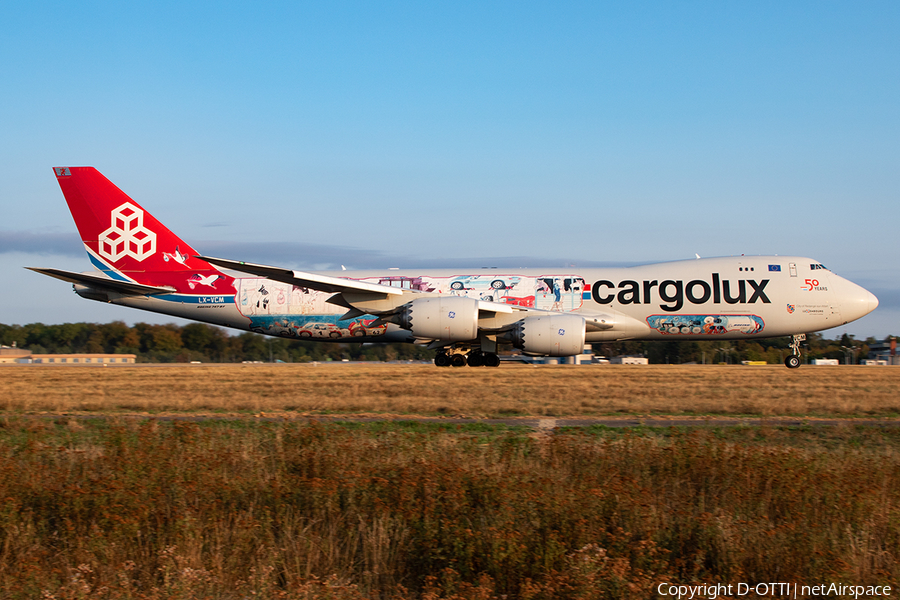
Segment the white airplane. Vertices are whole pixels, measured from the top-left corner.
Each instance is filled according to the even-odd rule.
[[[563,357],[582,353],[585,343],[622,340],[726,340],[792,336],[792,353],[784,362],[790,369],[800,366],[800,343],[807,333],[843,325],[873,311],[879,302],[871,292],[835,274],[814,259],[790,256],[748,256],[686,260],[627,268],[480,270],[306,272],[201,255],[92,167],[56,167],[55,173],[95,271],[78,273],[47,268],[31,269],[74,284],[75,291],[82,297],[270,335],[331,341],[420,343],[436,350],[436,366],[499,366],[498,349],[515,346],[526,354]],[[214,295],[193,288],[217,283]]]

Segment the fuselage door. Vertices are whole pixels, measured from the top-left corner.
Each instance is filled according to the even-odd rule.
[[[789,263],[789,267],[790,277],[797,277],[797,270],[796,263]]]

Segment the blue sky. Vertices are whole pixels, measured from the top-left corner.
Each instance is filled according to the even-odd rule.
[[[93,165],[201,251],[302,268],[416,266],[535,266],[625,264],[736,254],[797,254],[813,257],[880,296],[879,311],[840,330],[863,336],[900,333],[900,272],[892,248],[900,207],[900,35],[900,5],[890,2],[626,3],[368,3],[34,3],[4,3],[0,9],[0,154],[0,272],[7,284],[0,297],[0,323],[126,320],[164,322],[171,318],[79,300],[64,284],[24,270],[23,265],[89,268],[50,167],[60,165]]]

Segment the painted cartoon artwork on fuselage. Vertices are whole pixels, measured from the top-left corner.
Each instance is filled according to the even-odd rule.
[[[311,315],[336,314],[343,310],[325,302],[332,294],[325,293],[289,284],[281,283],[266,279],[248,278],[236,280],[236,285],[239,311],[245,316],[268,315]]]
[[[571,312],[579,309],[583,306],[585,283],[582,278],[569,275],[567,276],[546,276],[538,277],[536,283],[535,308],[563,312]]]
[[[383,336],[388,326],[383,324],[372,327],[375,317],[369,316],[339,321],[340,314],[328,315],[295,316],[285,315],[255,315],[250,317],[250,330],[259,333],[289,338],[315,340],[328,339],[335,341],[361,341],[365,339]]]
[[[765,326],[762,318],[755,315],[652,315],[646,319],[649,326],[663,334],[670,335],[724,335],[738,332],[749,335],[762,332]]]
[[[423,292],[432,292],[437,291],[422,277],[396,276],[386,276],[367,280],[382,285]]]
[[[376,317],[369,315],[352,320],[338,321],[346,308],[326,302],[333,294],[260,278],[235,279],[236,301],[239,312],[250,320],[249,329],[261,333],[299,339],[332,339],[336,341],[383,336],[387,326],[370,327]],[[469,297],[481,300],[565,312],[578,311],[583,305],[585,296],[590,294],[583,278],[572,275],[554,275],[528,276],[491,274],[487,275],[464,275],[448,277],[431,277],[387,276],[362,280],[405,289]]]
[[[590,294],[582,277],[569,274],[530,276],[491,273],[491,274],[460,275],[448,277],[431,277],[427,276],[409,277],[400,276],[362,279],[364,281],[415,290],[440,293],[473,298],[479,300],[564,312],[576,311],[580,309],[586,296]]]
[[[329,339],[337,341],[356,341],[360,339],[382,336],[386,330],[386,325],[371,327],[376,318],[372,315],[340,321],[339,318],[347,309],[326,302],[333,294],[260,278],[236,279],[236,303],[241,314],[250,320],[248,328],[254,332],[300,339]]]

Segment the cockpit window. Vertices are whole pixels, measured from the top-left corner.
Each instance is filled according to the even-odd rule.
[[[810,266],[811,270],[829,270],[822,264],[815,263],[817,264],[811,264]]]

